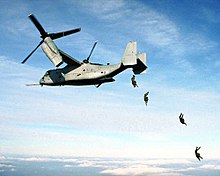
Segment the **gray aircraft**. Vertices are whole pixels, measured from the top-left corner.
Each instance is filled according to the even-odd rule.
[[[94,85],[97,87],[104,83],[116,81],[112,77],[129,68],[133,69],[134,74],[138,74],[145,73],[147,68],[146,63],[146,53],[137,53],[136,49],[138,44],[135,42],[130,42],[128,43],[120,63],[112,65],[106,65],[95,63],[90,63],[89,60],[92,53],[97,43],[95,42],[90,53],[88,57],[81,62],[75,59],[66,53],[59,49],[55,44],[53,40],[78,32],[82,29],[80,28],[74,29],[67,31],[55,33],[47,33],[42,26],[38,21],[32,13],[29,17],[40,33],[42,39],[35,49],[21,62],[25,63],[29,57],[33,54],[40,45],[46,55],[50,60],[56,67],[56,69],[48,70],[40,80],[39,85],[57,86],[72,85],[78,86],[89,85]],[[64,63],[67,64],[62,68],[58,67]]]

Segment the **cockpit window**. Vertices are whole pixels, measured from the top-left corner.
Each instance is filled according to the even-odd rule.
[[[45,76],[49,76],[50,75],[50,71],[47,71],[45,74]]]

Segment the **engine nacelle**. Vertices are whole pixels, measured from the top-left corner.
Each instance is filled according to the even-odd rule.
[[[42,47],[43,50],[46,55],[55,66],[58,67],[63,63],[62,56],[61,56],[57,47],[53,41],[50,37],[46,37],[44,40],[44,41],[41,47]]]

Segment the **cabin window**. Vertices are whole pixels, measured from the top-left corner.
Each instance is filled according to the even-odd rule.
[[[49,71],[48,70],[45,74],[45,76],[48,76],[49,75]]]

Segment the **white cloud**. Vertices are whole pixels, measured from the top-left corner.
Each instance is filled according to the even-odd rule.
[[[157,175],[161,173],[165,173],[169,174],[172,173],[173,170],[172,169],[156,167],[151,167],[144,165],[135,165],[127,167],[112,169],[108,169],[100,172],[103,174],[118,175],[138,175],[153,174],[157,174]]]
[[[213,170],[220,170],[220,165],[206,164],[199,167],[202,169],[207,169],[210,170],[208,169]]]
[[[100,1],[96,1],[88,4],[83,8],[88,8],[94,14],[99,18],[113,22],[114,22],[112,26],[116,28],[121,25],[125,30],[131,30],[148,42],[157,46],[174,46],[180,39],[179,33],[176,25],[165,16],[152,9],[145,5],[134,2],[128,3],[115,3],[117,2],[112,0],[110,4],[114,3],[114,5],[110,5],[110,7],[114,6],[114,9],[108,7],[108,10],[104,10],[100,12],[100,11],[94,8],[90,8],[93,6],[99,6],[104,2]],[[115,7],[115,4],[119,5]]]
[[[118,1],[113,0],[105,1],[98,1],[92,0],[94,1],[88,0],[87,0],[83,2],[76,2],[78,3],[84,8],[89,9],[89,11],[101,18],[106,18],[105,15],[110,13],[114,13],[116,11],[120,10],[126,3],[126,1],[122,0],[116,0]],[[102,4],[105,3],[105,5]],[[74,4],[76,3],[75,1]]]
[[[107,4],[105,8],[101,9],[96,7],[103,7],[103,1],[92,1],[89,3],[79,3],[80,7],[84,9],[90,15],[92,15],[102,22],[114,33],[115,38],[124,37],[114,43],[121,43],[131,39],[142,43],[142,47],[147,46],[144,50],[148,50],[151,52],[151,48],[157,49],[155,53],[151,53],[152,58],[158,58],[164,60],[169,59],[173,66],[172,73],[181,69],[187,77],[197,76],[196,72],[197,73],[203,72],[204,68],[200,67],[195,63],[200,59],[202,54],[213,53],[213,49],[217,49],[219,44],[215,41],[209,38],[203,33],[194,33],[191,31],[184,31],[180,25],[166,15],[156,10],[144,3],[133,1],[131,1],[128,3],[121,1],[118,4],[118,1],[111,1]],[[111,42],[115,41],[112,37]],[[94,31],[94,35],[96,35]]]
[[[92,157],[88,158],[76,158],[44,157],[36,157],[6,157],[6,161],[10,164],[0,164],[0,171],[3,172],[7,170],[16,171],[17,167],[15,167],[9,163],[13,162],[15,165],[17,161],[34,162],[59,162],[63,163],[63,168],[67,169],[71,168],[72,169],[79,167],[82,169],[84,168],[99,168],[99,174],[108,175],[121,175],[121,176],[125,175],[142,176],[146,175],[165,176],[181,176],[186,175],[190,172],[196,173],[201,171],[205,171],[207,172],[212,171],[216,171],[220,170],[220,166],[218,164],[218,160],[204,160],[205,164],[194,162],[194,160],[186,159],[155,159],[138,159],[132,158],[128,159],[118,158],[97,158]]]
[[[148,160],[145,161],[145,159],[142,164],[155,165],[162,165],[177,164],[189,164],[193,163],[189,160],[185,159],[152,159]]]
[[[74,158],[63,158],[47,157],[39,157],[41,156],[36,157],[32,156],[34,157],[7,157],[6,159],[10,161],[11,160],[24,161],[43,162],[62,162],[66,163],[64,162],[71,163],[76,163],[81,160]]]
[[[93,162],[89,161],[84,161],[77,166],[79,167],[94,167],[94,166]]]
[[[0,156],[0,162],[2,160],[6,160],[6,157],[4,156]]]
[[[21,161],[27,161],[42,162],[57,161],[57,159],[50,158],[38,157],[29,157],[25,158],[11,158],[9,159],[13,159]],[[58,161],[60,161],[59,159]]]
[[[111,1],[105,4],[104,8],[96,8],[98,7],[102,7],[103,1],[90,1],[90,3],[84,3],[80,4],[81,6],[89,11],[99,19],[109,20],[109,22],[113,22],[112,27],[116,28],[120,25],[126,30],[130,30],[143,40],[147,41],[155,46],[163,49],[167,49],[174,54],[183,54],[183,52],[187,52],[197,50],[207,50],[216,46],[217,44],[213,41],[206,39],[205,36],[190,33],[186,34],[182,34],[178,25],[174,22],[169,19],[169,17],[147,6],[147,3],[143,4],[139,2],[131,1],[133,2],[128,3],[121,1]]]
[[[13,168],[16,167],[10,164],[1,164],[0,162],[0,168]]]
[[[65,167],[63,168],[70,168],[75,167],[75,166],[67,164],[63,166]]]
[[[5,163],[0,163],[0,172],[4,172],[9,171],[13,172],[16,171],[16,167],[13,165],[9,163],[7,163],[9,161],[5,161],[7,162]]]

